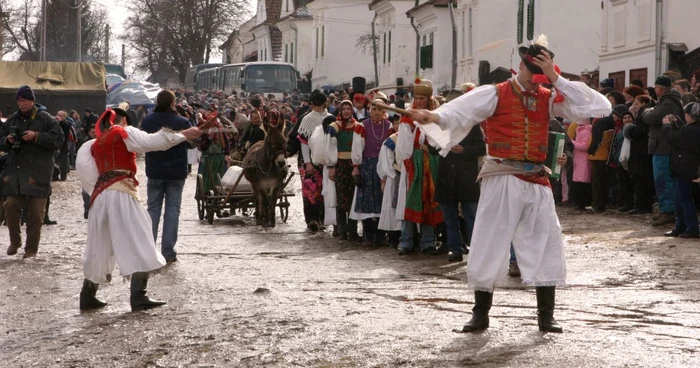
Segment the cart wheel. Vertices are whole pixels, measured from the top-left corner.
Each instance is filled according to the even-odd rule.
[[[288,219],[289,213],[289,202],[285,200],[285,201],[279,203],[280,214],[281,220],[282,218],[283,223],[286,223]]]
[[[206,195],[203,182],[203,178],[201,174],[198,174],[197,177],[195,199],[200,199]]]
[[[198,199],[196,200],[199,220],[204,220],[205,215],[205,211],[206,201],[203,197],[202,199]]]
[[[208,224],[212,225],[213,224],[214,216],[216,211],[213,208],[219,204],[215,202],[215,199],[211,199],[215,196],[213,190],[209,190],[209,198],[210,203],[208,203],[208,205],[206,209],[206,219],[208,223]]]

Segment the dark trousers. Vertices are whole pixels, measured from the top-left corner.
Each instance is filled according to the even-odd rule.
[[[591,204],[591,183],[575,182],[571,182],[569,195],[571,201],[575,204],[578,209],[584,209]]]
[[[364,241],[373,241],[377,242],[384,241],[384,239],[386,232],[378,229],[378,218],[371,218],[363,220],[362,219]]]
[[[608,190],[608,168],[605,161],[591,161],[592,175],[591,181],[592,195],[592,201],[591,206],[597,211],[605,210],[608,200],[609,191]]]
[[[624,168],[621,167],[617,168],[611,168],[610,173],[613,181],[610,183],[611,191],[611,199],[613,204],[622,207],[632,208],[634,203],[634,184],[633,179]]]
[[[43,225],[47,198],[43,197],[19,196],[8,196],[3,206],[7,223],[11,245],[17,247],[21,247],[22,242],[20,220],[25,202],[28,206],[27,221],[27,232],[26,251],[37,251],[41,235],[41,227]]]
[[[357,235],[358,231],[358,227],[357,220],[350,219],[348,213],[343,211],[337,210],[336,213],[336,219],[338,231],[339,235]]]
[[[58,154],[57,161],[59,166],[60,174],[60,180],[62,181],[66,181],[69,170],[69,155],[68,148],[64,150],[60,151],[59,156]]]
[[[692,191],[693,184],[691,181],[677,178],[676,181],[676,218],[675,229],[680,232],[691,234],[699,234],[700,232],[697,216],[697,212],[693,198]]]
[[[655,191],[653,175],[650,171],[649,175],[634,175],[632,179],[634,187],[634,208],[641,211],[652,211],[653,199]]]

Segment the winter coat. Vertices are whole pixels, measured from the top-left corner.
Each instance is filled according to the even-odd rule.
[[[621,121],[617,121],[615,125],[612,136],[611,146],[607,163],[609,167],[618,168],[622,167],[620,162],[620,158],[622,146],[624,142],[624,136],[622,131],[623,127]]]
[[[695,123],[687,124],[679,129],[675,129],[672,123],[662,127],[662,133],[664,137],[671,145],[672,152],[670,158],[670,166],[672,177],[688,180],[693,180],[698,178],[698,170],[700,166],[700,123]]]
[[[63,133],[58,122],[49,114],[44,111],[39,111],[35,109],[33,113],[34,119],[16,113],[12,114],[0,128],[0,141],[2,145],[0,149],[8,153],[7,163],[0,174],[0,179],[5,185],[4,191],[6,196],[20,196],[49,197],[50,187],[54,165],[54,152],[62,146],[64,140]],[[30,129],[38,133],[37,139],[32,142],[26,142],[17,137],[20,144],[18,149],[12,149],[13,145],[7,141],[8,136],[13,133],[20,135]]]
[[[642,115],[643,121],[649,125],[649,130],[648,153],[654,155],[671,155],[671,150],[670,142],[666,141],[662,134],[662,120],[665,116],[670,115],[684,116],[682,108],[681,96],[679,92],[674,89],[672,89],[661,97],[656,107],[648,109]]]
[[[612,113],[610,116],[592,121],[592,133],[590,145],[588,149],[589,159],[593,161],[607,161],[609,156],[612,142],[615,123]]]
[[[173,180],[184,180],[187,176],[187,152],[189,145],[186,141],[179,144],[164,151],[147,152],[145,155],[146,167],[146,176],[150,179]],[[175,131],[180,131],[190,128],[190,122],[185,118],[173,112],[154,112],[144,117],[142,124],[142,129],[148,133],[155,133],[165,128]]]
[[[648,136],[649,126],[643,121],[642,114],[649,107],[644,107],[638,114],[634,122],[626,125],[623,129],[623,133],[624,137],[630,140],[630,155],[628,165],[628,171],[631,176],[644,176],[649,177],[653,176],[652,156],[648,152],[648,146],[649,138]]]
[[[460,153],[449,152],[445,158],[440,155],[438,169],[438,179],[436,184],[435,199],[438,202],[450,203],[459,202],[478,202],[480,194],[480,188],[477,182],[477,178],[479,171],[478,159],[482,156],[486,155],[486,146],[483,133],[480,126],[476,125],[470,132],[460,143],[464,150]]]
[[[575,182],[586,183],[591,183],[591,163],[588,157],[588,150],[591,140],[593,127],[591,125],[586,119],[584,121],[571,125],[569,129],[570,132],[575,131],[575,135],[571,137],[574,145],[573,160],[573,176],[572,180]]]

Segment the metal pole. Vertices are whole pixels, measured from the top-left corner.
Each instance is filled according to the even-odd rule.
[[[656,0],[656,31],[655,54],[655,66],[656,76],[661,75],[663,71],[662,70],[662,49],[663,27],[663,0]]]
[[[377,14],[375,10],[375,15],[373,19],[371,24],[372,36],[372,45],[373,55],[374,69],[375,83],[375,87],[380,85],[379,78],[378,66],[377,49],[377,39],[375,31],[375,24],[378,17],[378,12]]]
[[[81,8],[79,5],[79,0],[75,0],[75,4],[77,13],[77,21],[76,50],[77,55],[76,59],[78,62],[82,62],[82,29]]]
[[[40,46],[41,50],[40,55],[40,61],[46,61],[47,57],[46,47],[47,45],[46,39],[47,33],[47,0],[42,0],[42,18],[41,37],[41,41]]]
[[[105,39],[105,55],[104,62],[107,63],[109,62],[109,55],[110,47],[109,43],[110,37],[110,26],[108,25],[106,26]]]
[[[451,88],[454,89],[456,85],[457,65],[457,28],[454,15],[454,0],[449,0],[448,4],[452,26],[452,57],[451,80]]]
[[[126,49],[125,44],[122,44],[121,59],[121,64],[122,68],[125,68],[125,51]]]

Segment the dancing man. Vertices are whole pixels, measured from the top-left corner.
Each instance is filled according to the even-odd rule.
[[[91,194],[90,213],[88,220],[87,246],[83,259],[83,265],[85,277],[80,295],[80,310],[89,310],[104,307],[106,303],[97,299],[96,294],[99,283],[109,282],[116,261],[122,276],[131,276],[130,301],[132,312],[161,306],[166,302],[151,300],[146,294],[149,273],[165,265],[166,261],[156,248],[149,215],[139,201],[136,176],[136,153],[166,150],[187,140],[194,140],[200,136],[200,129],[192,127],[179,133],[163,130],[149,134],[131,126],[129,115],[123,109],[106,109],[96,125],[96,138],[83,144],[77,155],[77,170],[83,189]]]
[[[480,331],[489,327],[489,312],[496,280],[506,274],[507,255],[512,240],[520,267],[523,283],[536,286],[539,331],[547,332],[563,332],[553,317],[555,296],[555,287],[565,283],[566,269],[561,231],[544,162],[547,154],[548,124],[550,117],[561,116],[575,121],[594,116],[608,116],[612,111],[608,100],[582,83],[568,81],[558,75],[552,60],[554,54],[547,49],[546,37],[541,36],[529,47],[520,47],[519,52],[522,60],[516,77],[503,83],[479,87],[432,112],[427,110],[413,110],[412,116],[440,146],[442,155],[446,155],[452,147],[463,139],[475,125],[485,121],[488,150],[488,156],[480,173],[482,184],[467,270],[469,283],[475,290],[475,303],[471,320],[463,327],[462,332]],[[542,82],[555,85],[556,94],[542,86]],[[437,123],[440,129],[434,126],[428,123]]]

